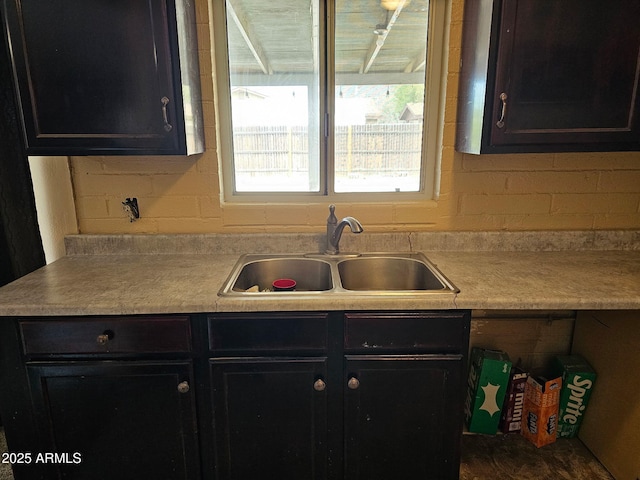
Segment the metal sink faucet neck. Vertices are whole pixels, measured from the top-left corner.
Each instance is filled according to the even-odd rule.
[[[348,225],[353,233],[358,234],[364,230],[359,221],[353,217],[349,216],[345,217],[339,223],[335,214],[335,205],[329,205],[330,214],[327,220],[327,247],[325,253],[334,255],[339,253],[339,244],[344,228]]]

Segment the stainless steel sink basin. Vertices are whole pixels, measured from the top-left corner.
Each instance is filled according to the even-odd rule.
[[[243,255],[236,264],[219,293],[223,296],[241,296],[250,297],[269,295],[417,295],[440,293],[456,293],[460,291],[421,253],[367,253],[354,255],[301,254],[293,255]],[[292,278],[297,284],[294,291],[278,292],[271,291],[273,281],[280,278]]]
[[[427,263],[418,259],[393,256],[363,256],[338,262],[338,268],[342,287],[347,290],[362,291],[384,291],[413,290],[424,291],[428,290],[437,291],[442,291],[448,288],[445,284],[429,267]]]
[[[318,259],[279,256],[274,258],[259,257],[255,259],[247,255],[236,275],[232,275],[231,284],[232,291],[245,293],[253,287],[258,291],[248,293],[261,293],[271,290],[273,281],[277,279],[287,278],[296,280],[296,292],[323,291],[331,290],[333,286],[331,264]]]

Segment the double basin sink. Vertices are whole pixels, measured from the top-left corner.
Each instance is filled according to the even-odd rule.
[[[237,262],[219,294],[223,296],[239,296],[250,297],[279,294],[286,295],[333,294],[370,295],[399,294],[404,295],[438,293],[458,293],[458,289],[421,253],[364,253],[341,255],[307,254],[287,255],[259,255],[251,254],[243,255]],[[292,279],[296,281],[295,291],[272,291],[272,283],[277,279]]]

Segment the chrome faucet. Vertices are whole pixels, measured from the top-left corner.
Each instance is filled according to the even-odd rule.
[[[349,216],[345,217],[338,223],[335,213],[335,205],[329,205],[330,214],[327,220],[327,247],[325,253],[334,255],[339,253],[339,244],[344,228],[348,225],[353,233],[358,234],[364,230],[359,221],[353,217]]]

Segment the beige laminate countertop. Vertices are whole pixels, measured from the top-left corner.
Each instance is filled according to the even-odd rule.
[[[373,296],[313,294],[297,296],[282,294],[274,296],[268,294],[251,300],[217,296],[218,292],[238,258],[239,254],[185,253],[173,254],[69,255],[28,275],[0,289],[0,316],[106,315],[295,310],[462,309],[519,309],[523,310],[548,309],[640,309],[640,251],[435,251],[422,251],[460,290],[458,295],[444,294],[404,296],[393,295]]]

